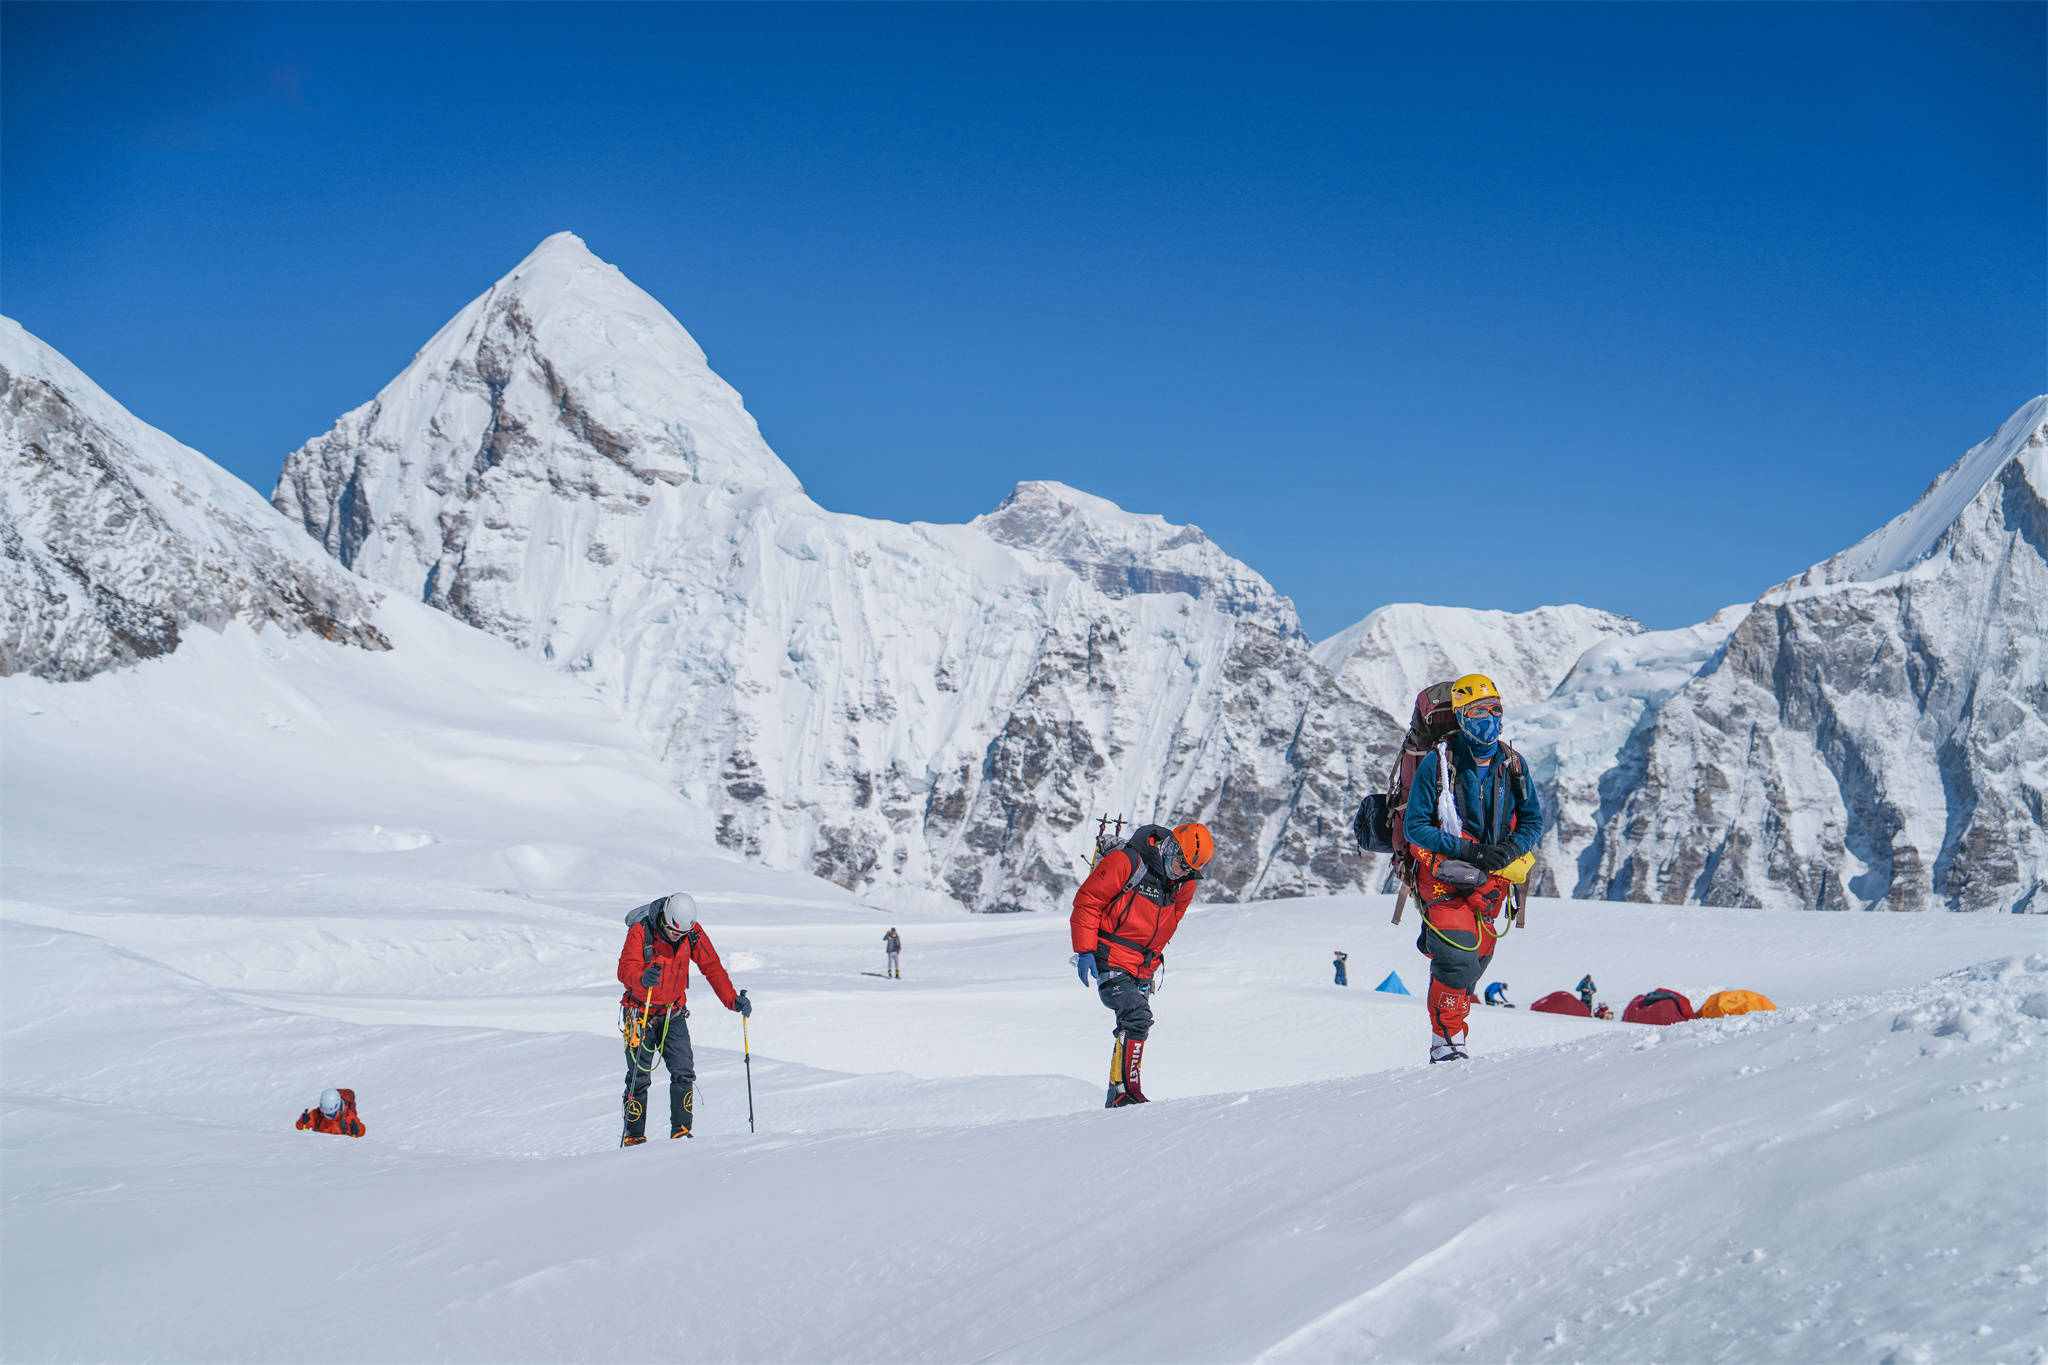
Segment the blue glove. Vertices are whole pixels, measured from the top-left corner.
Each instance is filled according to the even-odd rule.
[[[1082,985],[1093,988],[1096,984],[1096,961],[1093,953],[1081,953],[1076,955],[1077,974]]]
[[[643,989],[655,987],[660,981],[662,974],[662,968],[658,963],[647,967],[640,978]]]
[[[753,1007],[745,990],[741,990],[737,994],[734,1009],[745,1018],[750,1018]]]

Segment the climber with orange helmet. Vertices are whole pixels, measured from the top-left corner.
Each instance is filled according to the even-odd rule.
[[[1504,706],[1494,682],[1475,672],[1454,680],[1449,691],[1458,729],[1417,763],[1405,810],[1404,829],[1423,913],[1418,948],[1430,959],[1431,980],[1427,997],[1432,1063],[1465,1059],[1467,1020],[1477,986],[1489,966],[1499,934],[1498,919],[1517,886],[1526,882],[1545,823],[1539,798],[1522,756],[1500,738]]]
[[[1144,1049],[1153,1021],[1150,999],[1166,946],[1192,902],[1198,881],[1214,854],[1214,840],[1204,824],[1186,823],[1172,829],[1157,825],[1141,825],[1123,846],[1103,853],[1075,895],[1069,927],[1080,983],[1095,987],[1102,1002],[1116,1017],[1106,1108],[1148,1102],[1140,1083]]]

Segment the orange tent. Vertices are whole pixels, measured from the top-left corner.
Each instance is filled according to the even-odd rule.
[[[1751,1012],[1775,1010],[1776,1006],[1768,997],[1756,992],[1738,989],[1719,991],[1708,997],[1697,1012],[1700,1018],[1712,1018],[1732,1016]]]

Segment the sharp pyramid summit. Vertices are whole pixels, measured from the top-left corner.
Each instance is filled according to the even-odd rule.
[[[1866,539],[1763,595],[1692,678],[1637,728],[1603,786],[1598,837],[1583,859],[1578,893],[1612,898],[1835,909],[2040,910],[2048,856],[2048,397],[2033,399],[1940,476],[1910,509]]]
[[[377,594],[320,554],[252,490],[198,453],[140,421],[61,355],[11,319],[0,318],[0,676],[24,673],[66,682],[173,652],[193,626],[219,631],[231,621],[311,632],[338,642],[381,651],[387,643],[372,619]]]
[[[1373,872],[1339,838],[1355,775],[1387,763],[1359,743],[1392,727],[1314,663],[1291,603],[1200,533],[1054,483],[1023,483],[998,509],[966,526],[901,524],[830,513],[810,501],[690,336],[663,308],[569,234],[557,234],[455,317],[377,397],[289,457],[272,500],[350,567],[592,679],[622,708],[689,798],[711,810],[727,847],[873,894],[932,892],[984,911],[1050,907],[1072,891],[1097,811],[1210,821],[1222,849],[1212,884],[1226,897],[1337,890],[1363,885]]]

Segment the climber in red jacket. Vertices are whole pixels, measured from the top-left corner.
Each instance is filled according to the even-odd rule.
[[[316,1106],[302,1112],[295,1124],[295,1130],[347,1136],[359,1138],[366,1134],[366,1127],[358,1116],[355,1093],[351,1088],[329,1089],[323,1091]]]
[[[1106,1108],[1148,1102],[1140,1084],[1143,1053],[1153,1019],[1149,999],[1165,948],[1192,902],[1201,873],[1213,856],[1214,840],[1205,826],[1191,822],[1171,830],[1159,825],[1140,826],[1124,846],[1103,854],[1075,895],[1069,929],[1081,984],[1094,985],[1103,1004],[1117,1015]]]
[[[630,926],[618,961],[617,976],[623,987],[621,1018],[627,1053],[622,1147],[645,1143],[645,1106],[655,1060],[660,1059],[668,1068],[672,1139],[690,1138],[694,1104],[694,1063],[685,1003],[690,963],[695,963],[722,1004],[748,1017],[753,1009],[745,991],[736,992],[708,936],[697,921],[694,899],[679,891],[635,910],[628,918]]]

